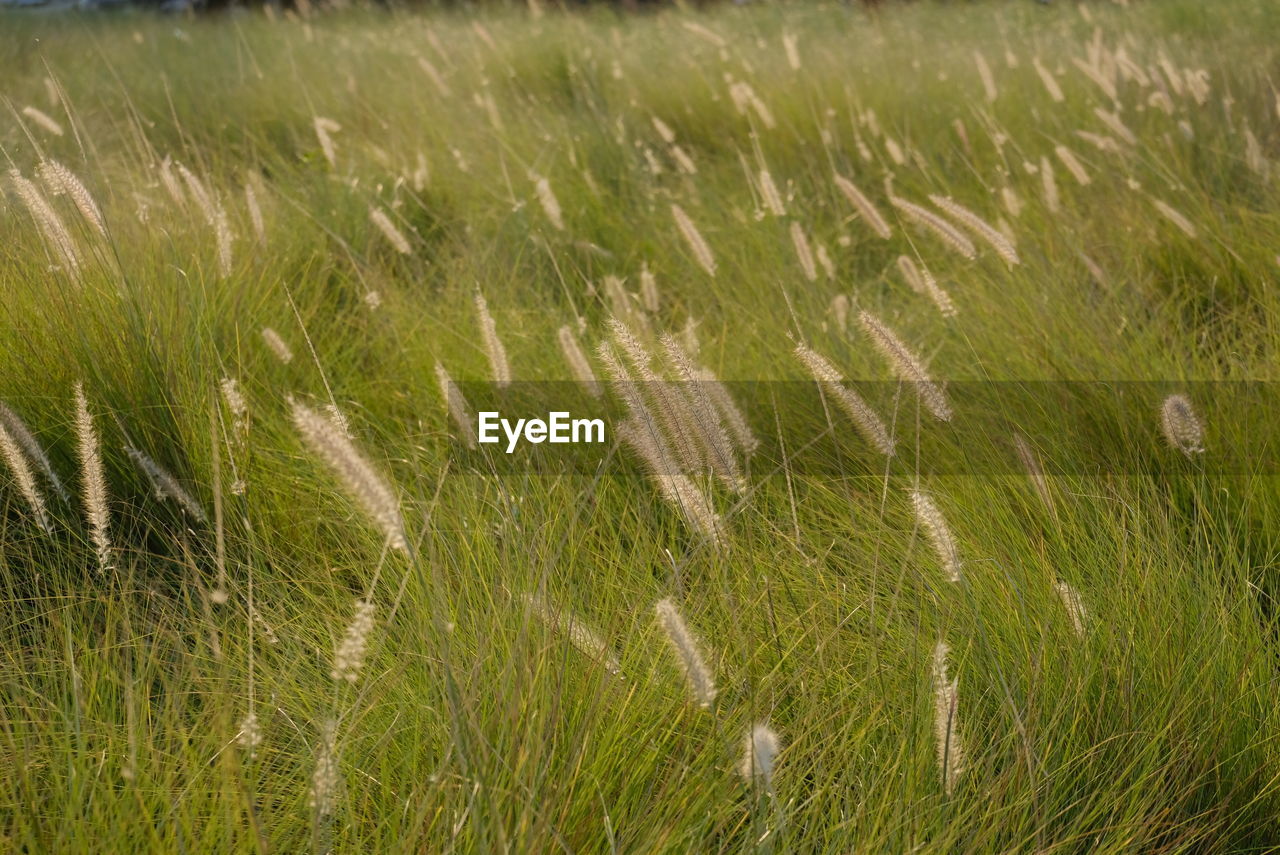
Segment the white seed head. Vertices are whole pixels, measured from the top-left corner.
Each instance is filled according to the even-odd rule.
[[[1167,397],[1161,406],[1161,425],[1164,435],[1170,446],[1188,456],[1204,452],[1202,425],[1193,408],[1189,399],[1183,394],[1174,394]]]
[[[657,617],[665,632],[671,647],[675,653],[688,681],[690,691],[698,704],[707,709],[713,704],[717,691],[712,673],[705,661],[696,638],[688,628],[673,601],[668,598],[658,602],[655,607]]]
[[[408,550],[398,500],[392,488],[356,448],[351,440],[334,421],[296,400],[292,400],[292,417],[296,428],[309,449],[331,469],[341,483],[385,536],[388,546],[393,549]]]

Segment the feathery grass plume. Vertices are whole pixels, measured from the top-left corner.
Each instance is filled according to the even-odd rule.
[[[949,679],[947,664],[950,648],[945,642],[941,641],[935,647],[932,663],[932,674],[934,686],[934,722],[938,764],[944,790],[947,796],[953,795],[956,780],[965,770],[965,756],[958,728],[958,680]]]
[[[925,274],[912,258],[906,255],[899,255],[896,261],[897,267],[911,289],[917,293],[922,294],[927,293],[927,287],[925,283]]]
[[[335,651],[331,673],[331,679],[344,681],[355,683],[365,660],[369,640],[374,624],[376,608],[371,599],[360,599],[355,601],[355,614]]]
[[[772,113],[767,106],[758,96],[750,84],[744,81],[731,82],[729,90],[730,97],[739,113],[746,116],[748,109],[754,112],[761,123],[766,129],[771,130],[776,129],[776,122]]]
[[[1265,180],[1269,176],[1270,165],[1257,138],[1248,126],[1244,129],[1245,145],[1245,161],[1248,168]]]
[[[336,168],[336,149],[331,135],[341,131],[341,126],[336,122],[327,118],[316,116],[313,120],[313,128],[324,157],[331,168]]]
[[[1099,107],[1094,109],[1094,114],[1116,135],[1129,145],[1134,146],[1138,145],[1138,139],[1128,127],[1124,124],[1116,113]]]
[[[652,357],[631,331],[617,318],[609,320],[611,333],[633,367],[645,393],[652,399],[653,406],[650,411],[662,425],[663,431],[676,455],[685,470],[696,472],[710,467],[709,451],[699,431],[697,420],[688,401],[679,390],[656,374],[652,366]]]
[[[688,175],[694,175],[698,172],[696,164],[687,152],[679,144],[674,144],[669,147],[669,152],[672,158],[676,163],[680,171]]]
[[[124,450],[149,480],[154,491],[155,498],[159,501],[169,500],[175,502],[183,512],[199,523],[207,523],[207,516],[197,501],[182,486],[175,477],[147,455],[132,446],[126,446]]]
[[[630,328],[642,331],[646,334],[652,329],[648,318],[643,312],[637,309],[633,295],[624,286],[624,280],[614,275],[606,275],[603,279],[601,284],[613,315],[624,322]]]
[[[110,518],[106,480],[100,455],[99,442],[82,384],[78,382],[75,387],[76,414],[75,420],[78,443],[77,451],[81,466],[82,485],[86,516],[89,522],[91,539],[95,547],[99,572],[106,572],[112,568],[112,552],[109,534]]]
[[[219,385],[224,401],[232,417],[234,431],[242,437],[248,432],[248,404],[235,379],[230,377],[223,377]]]
[[[935,234],[942,241],[968,260],[973,260],[976,256],[976,249],[970,239],[947,221],[926,209],[899,197],[890,195],[890,204],[909,220],[924,227]]]
[[[387,545],[392,549],[407,550],[408,546],[403,527],[399,502],[392,488],[356,448],[352,442],[332,420],[296,400],[291,400],[292,418],[296,428],[310,450],[333,470],[338,479],[385,536]]]
[[[1118,94],[1115,81],[1100,68],[1078,58],[1073,58],[1073,64],[1089,79],[1093,82],[1114,102],[1118,100]]]
[[[1042,156],[1040,160],[1039,169],[1041,177],[1043,195],[1046,207],[1052,215],[1060,212],[1060,199],[1054,170],[1051,163],[1046,157]]]
[[[945,518],[931,496],[914,489],[911,494],[912,505],[918,522],[925,532],[950,582],[957,583],[961,581],[961,563],[956,544]]]
[[[63,482],[54,469],[47,453],[22,419],[4,403],[0,401],[0,426],[4,426],[26,455],[30,462],[36,464],[62,502],[70,502],[70,495]]]
[[[707,497],[689,478],[679,471],[669,452],[661,444],[660,438],[640,423],[633,415],[618,425],[616,431],[619,438],[633,448],[645,464],[664,499],[679,510],[691,527],[717,546],[723,542],[723,524]]]
[[[1080,186],[1088,186],[1092,180],[1088,173],[1073,151],[1064,145],[1055,145],[1055,155]]]
[[[712,371],[704,366],[700,366],[696,372],[696,378],[705,392],[713,403],[744,456],[749,457],[758,449],[759,443],[745,417],[728,390]],[[687,337],[684,346],[686,353],[690,352],[695,348],[690,348]]]
[[[337,721],[330,719],[322,723],[320,740],[316,748],[316,758],[310,794],[310,806],[318,818],[328,818],[336,812],[338,798],[342,785],[336,741],[337,729]]]
[[[710,467],[732,492],[745,493],[746,485],[736,459],[735,450],[723,423],[722,418],[699,378],[699,369],[672,334],[664,333],[660,339],[668,359],[678,375],[693,417],[692,424],[705,451]]]
[[[772,215],[776,217],[784,217],[787,213],[781,196],[768,169],[761,169],[759,175],[759,186],[765,209]]]
[[[477,444],[474,420],[471,413],[471,409],[460,388],[452,379],[442,364],[437,361],[434,370],[450,416],[454,422],[463,441],[469,449],[475,449]]]
[[[175,204],[184,205],[186,200],[182,185],[174,174],[174,162],[170,156],[166,156],[156,167],[162,184]]]
[[[844,379],[837,369],[824,357],[805,345],[799,343],[793,353],[808,370],[824,391],[848,415],[863,438],[885,456],[894,455],[894,442],[881,419],[860,395],[843,385]]]
[[[1040,78],[1051,99],[1056,103],[1060,103],[1065,100],[1064,95],[1057,81],[1051,72],[1042,65],[1038,56],[1034,56],[1032,62],[1033,66]]]
[[[929,199],[936,207],[940,208],[976,236],[988,243],[1007,265],[1011,267],[1020,263],[1016,250],[1007,237],[971,210],[961,205],[950,198],[937,195],[930,195]]]
[[[1012,187],[1006,185],[1001,188],[1001,199],[1006,209],[1010,216],[1016,218],[1020,216],[1023,210],[1024,205],[1017,193]],[[1003,237],[1012,244],[1012,238],[1008,236],[1008,231],[1007,226],[1001,225],[1001,232]]]
[[[1161,200],[1152,198],[1152,203],[1159,213],[1188,237],[1194,239],[1198,238],[1198,233],[1194,225],[1189,219],[1166,203]]]
[[[1028,475],[1039,498],[1051,514],[1055,513],[1055,505],[1039,458],[1024,437],[1015,433],[1013,439],[1016,452],[1022,464]]]
[[[880,320],[866,310],[859,312],[859,321],[864,331],[892,369],[902,380],[912,383],[923,404],[940,421],[949,421],[954,414],[943,390],[930,378],[919,358]]]
[[[981,51],[974,51],[974,58],[975,62],[984,90],[986,99],[988,103],[994,103],[998,96],[998,92],[992,71]]]
[[[801,68],[801,60],[797,45],[797,38],[794,34],[784,33],[782,37],[784,48],[790,68],[794,71],[799,71]]]
[[[259,244],[266,244],[267,238],[263,214],[252,181],[246,181],[244,188],[245,202],[254,236]]]
[[[573,614],[562,608],[553,608],[540,596],[525,594],[524,599],[538,619],[558,634],[562,635],[585,656],[600,663],[606,670],[617,676],[622,676],[621,666],[610,648],[600,636]]]
[[[907,256],[903,255],[897,259],[897,266],[913,290],[929,297],[944,318],[951,318],[957,314],[957,310],[950,296],[937,282],[927,268],[917,265],[914,260]]]
[[[1087,616],[1080,594],[1067,583],[1059,581],[1055,583],[1054,588],[1059,597],[1071,623],[1074,631],[1078,637],[1083,638],[1085,634],[1085,623]]]
[[[843,175],[836,173],[835,177],[837,190],[844,194],[870,230],[887,241],[892,237],[893,232],[888,226],[888,222],[877,208],[857,186]]]
[[[563,354],[574,378],[592,397],[600,397],[603,390],[593,371],[591,366],[572,329],[569,325],[563,325],[558,331],[557,337]]]
[[[262,337],[267,346],[281,363],[286,364],[290,363],[293,358],[293,354],[288,345],[280,335],[272,327],[264,327],[261,332]]]
[[[1194,410],[1190,401],[1185,395],[1178,393],[1167,396],[1161,407],[1161,429],[1170,446],[1188,456],[1204,452],[1202,425]]]
[[[52,526],[46,510],[46,505],[28,461],[22,451],[19,443],[11,433],[6,423],[0,420],[0,457],[4,458],[24,499],[27,503],[39,527],[47,533],[52,533]]]
[[[474,297],[481,341],[490,365],[493,381],[499,388],[505,388],[511,384],[511,372],[505,349],[497,334],[495,322],[490,312],[483,294],[478,289]]]
[[[645,262],[642,266],[640,277],[640,286],[639,291],[642,304],[647,312],[653,314],[659,313],[660,308],[660,296],[657,285],[656,279]]]
[[[372,223],[397,252],[403,255],[408,255],[413,251],[408,239],[396,226],[382,209],[370,206],[369,217]]]
[[[53,196],[67,195],[83,217],[101,236],[106,237],[105,223],[100,209],[90,192],[78,178],[67,168],[57,161],[45,160],[39,164],[38,173]]]
[[[21,112],[33,122],[49,133],[60,137],[64,135],[64,131],[61,124],[45,113],[34,106],[25,106]]]
[[[656,116],[652,116],[651,121],[654,128],[665,143],[669,145],[674,143],[676,138],[675,132],[661,119]]]
[[[813,255],[807,238],[803,229],[798,222],[793,221],[790,225],[790,234],[797,257],[806,279],[810,282],[817,282],[817,272]]]
[[[777,734],[764,722],[753,725],[744,737],[743,748],[743,755],[739,768],[740,775],[749,783],[759,779],[767,789],[771,787],[776,757],[780,750],[780,741]]]
[[[711,708],[717,693],[712,672],[706,663],[697,640],[686,624],[672,599],[666,598],[656,604],[655,611],[672,649],[675,653],[684,672],[694,699],[702,707]]]
[[[848,296],[844,294],[838,294],[833,297],[829,307],[829,311],[832,316],[836,328],[842,335],[848,332],[848,317],[850,309],[850,301]]]
[[[212,225],[216,218],[216,206],[212,197],[202,181],[190,170],[181,163],[175,163],[178,173],[183,180],[190,195],[194,198],[199,209],[206,222]]]
[[[699,231],[683,209],[679,205],[672,203],[671,212],[681,235],[690,249],[695,259],[708,275],[714,277],[717,269],[716,264],[710,248]]]
[[[224,278],[230,276],[232,269],[232,249],[233,235],[230,228],[227,212],[219,205],[215,211],[212,227],[214,232],[217,251],[219,274]]]
[[[452,93],[451,90],[438,70],[427,58],[418,55],[417,59],[419,66],[432,82],[442,96],[446,98],[451,97]]]
[[[256,713],[251,709],[240,722],[239,730],[235,738],[236,742],[250,760],[255,759],[257,751],[264,740],[262,726]]]
[[[79,252],[69,232],[59,216],[49,204],[35,184],[21,175],[16,169],[12,169],[9,173],[11,183],[31,215],[45,240],[71,276],[77,277],[81,266]]]
[[[564,231],[564,226],[560,204],[553,191],[547,178],[534,175],[536,195],[546,216],[556,230]]]

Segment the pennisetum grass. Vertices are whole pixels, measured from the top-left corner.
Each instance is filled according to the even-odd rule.
[[[752,726],[745,735],[743,742],[742,757],[739,767],[739,773],[747,782],[758,781],[762,782],[766,789],[771,788],[775,769],[775,762],[781,747],[777,734],[767,723],[761,722]]]
[[[441,392],[446,404],[448,413],[454,422],[465,445],[470,449],[476,449],[478,439],[470,407],[461,390],[451,377],[443,365],[437,362],[434,369]]]
[[[957,778],[965,771],[965,753],[958,729],[958,680],[949,679],[947,664],[950,648],[944,641],[938,641],[932,659],[932,675],[934,687],[934,725],[938,768],[946,796],[953,796]]]
[[[1203,428],[1190,401],[1185,395],[1179,393],[1168,396],[1162,403],[1160,415],[1161,429],[1168,443],[1171,447],[1187,456],[1204,452],[1203,435]]]
[[[565,227],[563,222],[561,206],[547,178],[539,176],[534,176],[536,194],[543,211],[548,220],[556,230],[563,231]]]
[[[894,454],[894,442],[880,417],[857,393],[843,385],[844,379],[836,368],[824,357],[801,343],[794,350],[795,355],[822,388],[850,418],[865,440],[883,455],[890,456]]]
[[[62,480],[54,468],[45,450],[23,420],[15,412],[2,402],[0,402],[0,426],[4,426],[26,455],[29,461],[37,466],[61,501],[70,502],[70,495]]]
[[[293,358],[292,350],[277,331],[270,327],[264,327],[261,331],[262,338],[275,357],[283,364],[289,364]]]
[[[563,636],[584,655],[600,664],[612,674],[622,677],[621,665],[610,648],[602,638],[579,618],[562,608],[553,608],[542,598],[536,595],[526,594],[524,599],[538,619],[558,634]]]
[[[989,224],[974,212],[949,198],[931,194],[930,201],[944,211],[972,233],[989,244],[1007,265],[1012,266],[1020,263],[1016,250],[1010,241],[997,229]]]
[[[956,544],[947,521],[931,496],[915,489],[911,494],[912,505],[917,520],[930,542],[949,581],[958,584],[961,580],[961,563]]]
[[[656,603],[655,612],[660,623],[688,681],[689,689],[695,701],[704,708],[712,707],[717,693],[713,675],[705,660],[697,640],[686,624],[672,599],[666,598]]]
[[[834,182],[839,190],[853,206],[868,227],[883,239],[889,239],[892,234],[889,224],[875,206],[855,184],[837,173],[834,177]]]
[[[57,161],[47,160],[41,162],[38,169],[41,178],[54,196],[66,195],[70,199],[86,222],[101,236],[106,237],[106,225],[100,209],[92,195],[79,179],[67,168]]]
[[[61,262],[68,274],[74,278],[78,276],[81,266],[80,254],[70,234],[62,220],[46,200],[35,183],[25,178],[16,169],[12,169],[9,174],[10,180],[17,194],[24,204],[48,245]]]
[[[575,334],[569,325],[564,325],[558,329],[557,338],[566,362],[574,379],[578,383],[593,397],[600,397],[603,391],[586,355],[582,349]]]
[[[890,196],[890,204],[907,219],[925,228],[936,236],[945,244],[968,260],[973,260],[976,256],[976,248],[970,239],[943,218],[915,204],[896,196]]]
[[[99,441],[81,382],[75,385],[77,451],[81,466],[82,489],[86,516],[89,522],[91,539],[96,551],[98,572],[102,573],[112,569],[112,548],[109,534],[110,520],[107,486],[101,458]]]
[[[0,455],[6,462],[22,495],[39,527],[47,533],[52,533],[52,526],[46,508],[44,496],[40,491],[33,472],[18,442],[12,434],[7,424],[0,422]]]
[[[150,457],[133,446],[126,446],[125,450],[127,454],[147,477],[153,487],[155,498],[159,501],[173,501],[188,516],[198,523],[205,524],[209,521],[206,514],[200,505],[172,474],[157,463]]]
[[[389,548],[407,551],[408,545],[404,531],[399,502],[391,487],[332,420],[295,399],[291,401],[291,415],[296,429],[312,453],[327,465],[382,533]]]
[[[1080,593],[1067,583],[1059,581],[1055,583],[1054,588],[1071,623],[1073,630],[1078,637],[1083,638],[1085,634],[1086,613]]]
[[[407,238],[391,220],[389,216],[380,208],[370,207],[369,216],[371,222],[395,250],[398,254],[407,255],[412,253],[412,248]]]
[[[811,283],[817,281],[817,271],[813,254],[807,237],[799,222],[792,221],[790,225],[790,234],[797,258],[806,279]]]
[[[859,321],[864,331],[892,369],[901,379],[913,385],[921,401],[934,417],[942,421],[950,421],[953,415],[951,406],[944,392],[929,376],[920,359],[879,318],[864,310],[859,313]]]
[[[355,683],[365,662],[369,641],[374,625],[376,609],[372,599],[356,600],[354,615],[334,653],[331,676],[335,681],[342,680],[351,683]]]
[[[696,262],[709,276],[715,277],[717,269],[716,263],[709,246],[695,225],[682,208],[676,204],[671,204],[671,212],[679,232],[691,251]]]
[[[502,389],[511,384],[511,372],[505,349],[497,334],[496,325],[483,294],[477,290],[474,297],[481,341],[490,365],[492,378],[495,384]]]

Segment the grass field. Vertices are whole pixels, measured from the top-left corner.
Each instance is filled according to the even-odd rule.
[[[0,850],[18,852],[1226,853],[1280,851],[1280,707],[1276,704],[1280,514],[1274,384],[1280,373],[1280,6],[1266,1],[985,2],[861,8],[820,2],[618,14],[606,10],[340,11],[168,18],[145,15],[1,15],[0,401]],[[467,415],[481,400],[520,418],[563,407],[608,422],[606,446],[466,449]]]

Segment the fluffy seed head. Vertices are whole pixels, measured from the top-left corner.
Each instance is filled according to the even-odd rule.
[[[4,423],[0,421],[0,456],[4,459],[12,474],[20,492],[27,503],[39,527],[48,533],[53,530],[47,514],[45,500],[38,486],[33,472],[17,441]]]
[[[766,788],[771,786],[776,758],[780,750],[780,741],[777,734],[764,722],[753,725],[745,736],[743,744],[743,755],[739,769],[740,775],[749,782],[759,779]]]
[[[261,332],[262,337],[267,346],[281,363],[286,364],[290,363],[293,358],[293,353],[288,345],[276,330],[269,327],[264,327]]]
[[[70,170],[57,161],[43,161],[38,167],[39,175],[54,196],[66,195],[70,198],[86,222],[90,225],[102,236],[106,236],[105,223],[100,209],[90,192]]]
[[[894,442],[877,413],[856,393],[843,385],[844,379],[836,368],[824,357],[801,343],[794,351],[795,355],[821,386],[823,390],[848,415],[863,438],[882,454],[890,457],[894,452]]]
[[[476,448],[477,437],[470,407],[461,390],[451,377],[443,365],[437,362],[434,370],[449,413],[463,441],[470,450]]]
[[[81,469],[83,497],[86,515],[89,522],[91,539],[96,550],[99,573],[108,571],[112,565],[112,554],[109,532],[110,515],[106,482],[99,450],[99,442],[82,384],[78,382],[75,387],[77,448]]]
[[[565,324],[558,331],[557,336],[562,352],[574,378],[593,397],[600,397],[603,390],[594,372],[571,327]]]
[[[715,260],[708,245],[699,231],[683,209],[678,204],[671,204],[671,211],[679,231],[692,253],[695,259],[708,275],[714,277],[717,269]]]
[[[372,223],[397,252],[406,256],[412,252],[412,248],[407,238],[397,227],[383,210],[379,208],[371,207],[369,211],[369,216]]]
[[[335,651],[331,675],[333,680],[344,680],[351,683],[355,682],[364,664],[370,634],[373,629],[376,609],[372,600],[357,600],[355,604],[355,613]]]
[[[1193,408],[1189,399],[1181,393],[1168,396],[1161,405],[1161,428],[1170,446],[1188,456],[1204,452],[1202,425]]]
[[[961,581],[961,563],[956,545],[950,529],[945,518],[930,495],[914,490],[911,495],[913,509],[918,522],[929,540],[950,582],[957,583]]]
[[[941,217],[913,203],[892,195],[889,202],[907,219],[924,227],[966,259],[971,260],[976,257],[976,249],[969,238]]]
[[[699,705],[707,709],[713,704],[717,691],[711,671],[704,659],[697,640],[687,626],[673,601],[669,597],[658,602],[654,608],[672,649],[675,653],[688,681],[690,691]]]
[[[859,313],[860,325],[892,369],[903,380],[913,384],[922,403],[939,420],[948,421],[953,417],[953,412],[945,394],[930,378],[919,358],[881,321],[866,310]]]
[[[475,302],[481,340],[490,364],[493,382],[500,387],[508,387],[511,381],[511,372],[505,349],[497,334],[496,325],[483,294],[478,290],[475,295]]]
[[[1054,587],[1059,597],[1077,636],[1083,638],[1085,631],[1085,623],[1087,616],[1080,594],[1066,582],[1057,582]]]
[[[964,752],[958,729],[958,680],[949,680],[947,664],[950,649],[945,642],[939,642],[935,648],[932,664],[932,672],[934,687],[934,719],[938,766],[945,793],[949,796],[953,795],[956,779],[965,770]]]
[[[882,239],[889,239],[892,233],[889,225],[876,207],[852,182],[837,173],[833,178],[837,187],[852,205],[866,224]]]
[[[158,501],[170,500],[178,504],[182,511],[198,523],[207,523],[207,516],[199,504],[186,490],[174,476],[147,455],[135,448],[128,446],[124,449],[129,456],[148,478]]]
[[[326,818],[335,814],[339,793],[342,786],[341,774],[338,765],[338,755],[336,742],[337,722],[331,719],[324,722],[321,728],[321,736],[316,748],[316,760],[313,772],[310,799],[310,806],[318,818]]]
[[[564,230],[561,207],[550,185],[549,180],[544,177],[537,177],[535,185],[536,194],[546,217],[557,230]]]
[[[407,550],[407,540],[404,533],[399,503],[392,488],[357,449],[352,442],[331,419],[296,400],[291,400],[293,423],[309,449],[331,469],[342,484],[382,532],[389,547],[394,549]]]
[[[972,233],[990,245],[1005,263],[1011,267],[1021,263],[1013,244],[1000,231],[989,224],[974,212],[949,198],[931,194],[930,201],[951,216]]]

